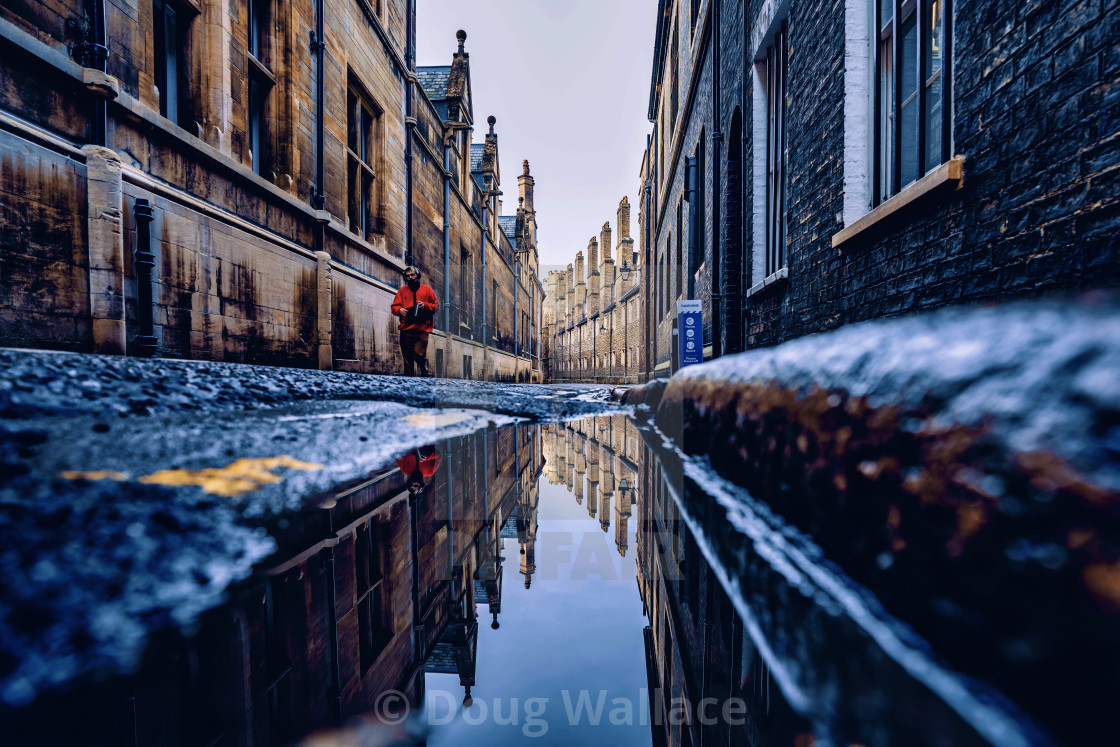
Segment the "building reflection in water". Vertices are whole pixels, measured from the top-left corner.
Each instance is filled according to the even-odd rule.
[[[425,670],[457,673],[466,700],[474,684],[477,634],[477,603],[487,604],[495,628],[501,608],[504,536],[519,539],[526,585],[533,572],[533,541],[538,480],[543,463],[539,427],[509,427],[446,440],[402,456],[397,463],[359,483],[322,498],[317,507],[268,528],[280,548],[273,565],[231,593],[230,604],[204,615],[189,635],[167,634],[157,639],[138,671],[44,698],[22,711],[4,716],[6,730],[16,743],[70,743],[122,745],[289,744],[316,729],[369,711],[379,695],[389,690],[401,691],[411,708],[423,703]]]
[[[637,741],[659,744],[758,744],[768,732],[785,734],[792,717],[730,602],[704,560],[666,488],[667,477],[632,421],[622,415],[550,425],[495,428],[414,450],[366,480],[321,498],[313,509],[269,528],[280,549],[271,566],[232,593],[229,605],[204,615],[190,635],[163,635],[137,673],[41,701],[10,719],[16,742],[148,745],[229,744],[289,744],[324,726],[369,713],[389,690],[401,693],[400,708],[420,709],[425,703],[425,674],[455,676],[464,706],[471,706],[473,690],[484,687],[510,698],[530,696],[549,686],[547,670],[536,681],[478,682],[480,606],[493,630],[501,628],[504,575],[514,571],[527,594],[565,597],[560,578],[532,587],[537,572],[541,483],[563,487],[586,514],[592,540],[605,532],[616,554],[632,567],[646,622],[644,679],[637,598],[612,645],[583,652],[601,668],[582,665],[589,690],[609,686],[609,670],[633,672],[612,681],[631,682],[647,719]],[[673,718],[673,702],[697,703],[715,697],[717,711],[730,698],[742,698],[747,713],[737,724]],[[545,637],[576,622],[550,618],[584,614],[549,607],[549,620],[520,621]],[[604,580],[584,602],[608,617],[626,614],[603,600],[619,593]],[[608,732],[596,731],[588,743],[614,743]],[[618,653],[632,639],[631,654]],[[516,572],[508,563],[517,552]]]

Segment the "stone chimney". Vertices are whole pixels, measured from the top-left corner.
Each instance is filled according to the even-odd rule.
[[[566,304],[566,312],[567,324],[572,324],[575,319],[575,275],[572,263],[568,263],[566,274],[567,283]]]
[[[587,295],[586,290],[584,257],[583,252],[578,252],[575,259],[575,272],[576,276],[575,291],[575,320],[577,321],[586,315],[586,305]]]
[[[623,240],[630,239],[630,205],[626,196],[624,196],[619,205],[617,213],[617,222],[620,244]]]
[[[634,252],[634,241],[630,234],[630,205],[626,196],[620,203],[618,209],[619,242],[618,247],[618,265],[627,264],[631,269],[631,276],[629,280],[620,280],[617,290],[619,297],[636,284],[636,276],[637,262]]]
[[[533,191],[534,193],[534,178],[531,176],[529,162],[525,159],[523,162],[523,173],[518,177],[519,187],[519,196],[523,209],[530,213],[534,213]]]
[[[612,238],[612,233],[609,221],[608,221],[603,224],[601,231],[601,236],[602,256],[604,261],[610,259],[612,250],[611,244]]]
[[[589,316],[599,310],[600,306],[600,285],[601,279],[597,262],[598,254],[598,245],[596,239],[592,237],[588,246],[589,265],[588,282],[588,287],[587,314]]]

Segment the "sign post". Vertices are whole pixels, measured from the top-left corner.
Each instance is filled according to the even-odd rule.
[[[703,362],[703,341],[702,302],[698,300],[682,300],[677,302],[679,361],[679,368]]]

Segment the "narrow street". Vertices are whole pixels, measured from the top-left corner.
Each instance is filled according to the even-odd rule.
[[[1120,679],[1120,0],[10,0],[0,9],[0,747],[505,747],[1073,747],[1115,744]]]
[[[715,743],[812,744],[871,737],[874,743],[1045,745],[1101,726],[1093,682],[1111,682],[1104,669],[1086,682],[1053,677],[1085,666],[1058,653],[1082,645],[1111,656],[1108,620],[1060,568],[1095,567],[1098,547],[1048,545],[1046,524],[1095,526],[1110,543],[1111,478],[1108,407],[1120,308],[1112,301],[956,312],[869,325],[691,369],[664,384],[626,389],[589,385],[524,385],[377,376],[225,364],[0,350],[4,485],[0,489],[0,538],[7,575],[0,599],[0,696],[15,743],[159,743],[169,733],[186,743],[387,744],[398,738],[417,743],[662,744],[694,732]],[[1041,583],[1079,606],[1080,627],[1051,631],[1020,678],[1010,677],[1014,648],[976,660],[985,639],[972,620],[1016,610],[1018,627],[1034,631],[1054,618],[1024,591]],[[998,490],[1004,495],[979,526],[964,531],[957,497]],[[1046,463],[1003,462],[1063,433]],[[765,433],[724,426],[726,408],[756,419]],[[1083,588],[1104,605],[1113,593],[1085,571]],[[947,432],[959,443],[947,472],[937,464]],[[887,340],[898,354],[869,368],[866,356]],[[995,598],[960,585],[973,575],[1005,593]],[[805,380],[831,382],[832,392],[781,388]],[[975,404],[1002,390],[1024,394],[978,410]],[[836,510],[855,499],[866,508]],[[933,423],[951,416],[954,431]]]

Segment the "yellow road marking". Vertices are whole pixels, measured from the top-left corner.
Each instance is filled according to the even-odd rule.
[[[207,493],[229,497],[236,497],[255,490],[263,485],[280,482],[282,478],[272,473],[279,468],[295,469],[308,471],[322,469],[324,465],[302,462],[286,455],[272,458],[240,459],[225,467],[196,470],[173,469],[160,471],[138,478],[141,483],[171,486],[199,486]]]

